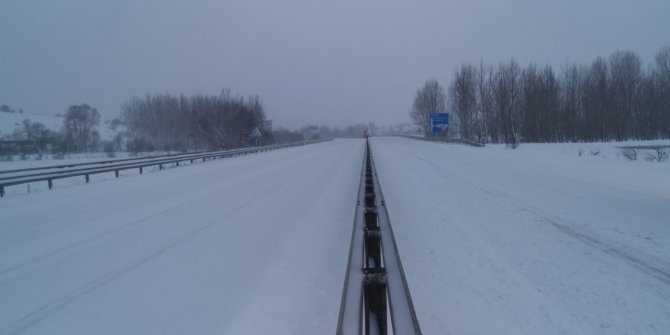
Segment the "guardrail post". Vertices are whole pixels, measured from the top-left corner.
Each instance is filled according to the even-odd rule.
[[[140,166],[139,169],[139,174],[141,175],[143,172],[143,167]]]
[[[85,174],[85,180],[87,184],[89,181],[89,174]]]
[[[364,211],[365,227],[369,229],[377,229],[379,228],[378,223],[378,212],[376,207],[366,207]]]
[[[379,273],[367,274],[364,281],[364,299],[365,309],[367,312],[365,316],[365,334],[371,334],[376,333],[383,334],[387,334],[387,299],[386,295],[387,283],[384,273]],[[376,332],[372,330],[376,328]],[[375,316],[373,318],[371,314]]]
[[[179,164],[179,161],[176,161],[176,165],[178,168]]]
[[[0,186],[0,197],[4,197],[5,193],[4,186]]]
[[[159,164],[159,170],[162,170],[163,168],[163,164]]]
[[[375,194],[373,193],[365,193],[365,206],[368,207],[375,207]]]
[[[48,180],[48,188],[51,189],[53,188],[53,183],[52,179],[48,179],[47,182]]]
[[[119,176],[119,170],[115,170],[115,177],[118,178]]]

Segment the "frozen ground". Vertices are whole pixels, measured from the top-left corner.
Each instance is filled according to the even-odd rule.
[[[0,334],[329,334],[335,330],[348,254],[348,249],[364,147],[363,140],[340,140],[324,143],[220,160],[148,174],[9,197],[0,200]]]
[[[401,138],[373,138],[372,147],[382,187],[419,320],[424,334],[667,334],[670,327],[670,199],[670,163],[631,162],[620,158],[604,144],[582,144],[587,155],[578,155],[580,144],[523,145],[515,151],[497,145],[481,148],[425,142]],[[601,156],[590,155],[590,148],[602,148]]]

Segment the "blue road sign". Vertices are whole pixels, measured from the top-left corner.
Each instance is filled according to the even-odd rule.
[[[448,113],[430,113],[430,118],[431,132],[435,133],[439,133],[446,132],[448,128]]]

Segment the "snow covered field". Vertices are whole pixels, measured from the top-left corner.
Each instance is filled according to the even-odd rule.
[[[401,138],[373,138],[372,147],[380,180],[421,327],[424,334],[667,334],[670,325],[670,164],[622,160],[605,144],[582,144],[587,155],[578,156],[579,144],[522,144],[517,151],[494,145],[482,148],[424,142]],[[602,156],[590,156],[590,147],[600,147]]]
[[[342,140],[214,161],[155,173],[4,198],[0,202],[0,334],[328,334],[335,330],[348,254],[352,223],[364,149],[364,140]]]

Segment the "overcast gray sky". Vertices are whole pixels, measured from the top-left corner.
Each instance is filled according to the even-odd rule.
[[[607,56],[616,49],[635,50],[647,64],[662,46],[670,44],[670,0],[565,0],[543,1],[521,0],[425,0],[421,1],[357,0],[318,1],[314,0],[0,0],[0,103],[35,114],[57,114],[76,103],[87,103],[97,108],[106,119],[117,116],[124,101],[133,96],[148,93],[216,94],[224,87],[243,95],[258,94],[264,102],[268,118],[273,119],[276,125],[295,128],[307,123],[341,126],[352,123],[373,121],[380,125],[409,121],[408,112],[415,92],[427,78],[437,79],[446,87],[454,70],[462,63],[483,60],[494,64],[514,56],[523,64],[533,61],[558,65],[568,61],[589,62],[598,55]]]

